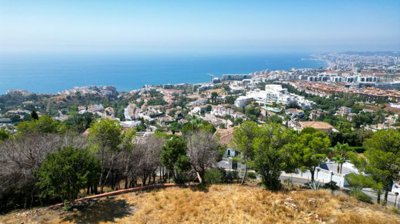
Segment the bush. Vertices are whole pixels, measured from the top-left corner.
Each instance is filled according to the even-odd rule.
[[[360,153],[364,153],[365,152],[365,148],[361,146],[356,146],[352,147],[355,152]]]
[[[312,182],[308,182],[304,184],[305,187],[309,189],[315,190],[319,190],[321,187],[321,183],[316,181]]]
[[[157,97],[159,98],[153,98],[148,100],[147,103],[149,105],[164,105],[168,103],[161,97]]]
[[[248,178],[251,179],[256,179],[257,178],[256,173],[252,172],[248,172],[247,175]]]
[[[323,187],[324,189],[337,190],[339,189],[339,187],[336,182],[332,181],[329,182],[323,185]]]
[[[391,211],[399,215],[400,215],[400,209],[395,207],[391,207]]]
[[[235,180],[239,179],[238,172],[236,171],[225,171],[224,180],[225,183],[231,183]]]
[[[205,182],[209,184],[213,184],[222,183],[224,178],[224,175],[223,170],[217,168],[213,168],[208,170],[205,172]]]
[[[10,137],[10,133],[9,132],[5,130],[0,128],[0,142],[9,138]]]
[[[367,195],[367,194],[363,192],[359,189],[358,188],[354,188],[350,191],[350,195],[354,197],[360,201],[368,203],[372,203],[372,201],[371,197]]]
[[[70,147],[66,147],[54,153],[49,154],[41,165],[38,173],[39,179],[38,185],[41,187],[43,197],[48,197],[59,198],[63,201],[67,201],[71,202],[77,198],[80,190],[98,181],[97,175],[100,171],[100,167],[99,163],[87,150],[77,149]]]

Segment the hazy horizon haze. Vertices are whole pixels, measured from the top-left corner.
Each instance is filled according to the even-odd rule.
[[[314,0],[300,1],[289,0],[277,1],[229,1],[225,0],[217,1],[133,1],[118,0],[114,1],[54,1],[0,0],[0,52],[148,52],[187,52],[210,53],[233,52],[239,53],[276,52],[317,52],[354,50],[358,51],[391,50],[400,50],[400,1],[386,0],[379,1],[343,0],[318,1]]]

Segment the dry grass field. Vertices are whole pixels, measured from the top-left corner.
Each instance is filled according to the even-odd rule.
[[[0,217],[0,223],[174,223],[300,223],[343,223],[347,224],[360,223],[369,224],[400,223],[400,216],[391,211],[380,206],[361,203],[345,195],[334,196],[328,191],[319,191],[303,190],[275,193],[256,187],[233,185],[214,185],[203,191],[187,188],[172,188],[139,193],[130,193],[98,200],[73,211],[69,212],[44,208],[15,212]]]

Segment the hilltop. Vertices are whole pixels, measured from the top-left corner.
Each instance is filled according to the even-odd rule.
[[[129,193],[90,202],[71,212],[66,212],[60,209],[56,210],[46,208],[34,209],[10,213],[4,216],[0,216],[0,223],[139,223],[344,223],[348,224],[355,223],[400,223],[400,216],[380,206],[362,203],[345,195],[332,196],[329,191],[322,191],[300,190],[276,193],[256,187],[233,185],[214,185],[203,191],[187,188],[172,188],[139,193]]]

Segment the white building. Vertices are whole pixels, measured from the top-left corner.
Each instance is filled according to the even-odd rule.
[[[241,96],[239,97],[235,100],[234,104],[236,107],[240,107],[241,108],[247,105],[252,99],[252,97],[245,96]]]
[[[139,118],[139,114],[140,110],[141,109],[137,108],[135,104],[129,104],[124,110],[124,114],[125,120],[135,120]]]
[[[294,94],[288,93],[287,89],[281,87],[281,85],[273,84],[269,84],[265,86],[265,91],[257,89],[249,92],[243,97],[239,97],[235,102],[235,106],[240,107],[244,107],[252,100],[256,101],[259,105],[270,105],[275,103],[278,104],[287,105],[291,103],[296,103],[303,108],[308,108],[312,106],[313,102],[305,99],[305,97]]]
[[[120,123],[123,128],[130,128],[135,127],[141,124],[141,121],[121,121]]]
[[[224,106],[219,105],[214,107],[213,107],[210,113],[213,115],[220,117],[225,117],[227,115],[232,115],[236,112],[233,109],[224,107]]]

